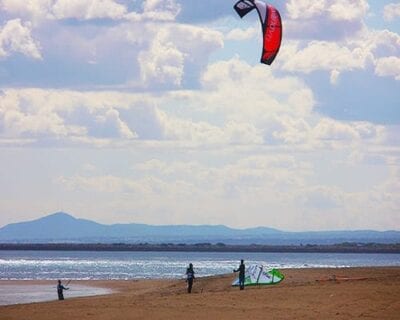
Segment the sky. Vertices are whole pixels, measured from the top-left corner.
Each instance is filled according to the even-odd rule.
[[[393,0],[273,0],[268,2],[280,11],[283,22],[283,39],[279,54],[271,66],[259,63],[262,46],[260,21],[255,11],[240,19],[232,8],[235,0],[0,0],[0,227],[11,223],[35,219],[59,211],[103,223],[194,224],[221,224],[238,228],[265,226],[289,231],[371,229],[400,231],[400,3]]]

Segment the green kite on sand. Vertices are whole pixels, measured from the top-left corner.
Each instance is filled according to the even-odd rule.
[[[265,266],[259,265],[250,265],[246,270],[245,275],[245,279],[244,286],[267,285],[272,285],[280,283],[284,278],[284,276],[279,270],[275,269],[268,270]],[[238,278],[232,282],[232,286],[239,286],[239,278]]]

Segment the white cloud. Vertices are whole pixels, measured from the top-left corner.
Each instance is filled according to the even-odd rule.
[[[138,57],[139,64],[141,71],[141,82],[147,85],[151,84],[154,86],[160,85],[176,87],[180,87],[184,78],[185,66],[188,64],[200,64],[205,63],[205,59],[209,56],[211,52],[223,46],[223,37],[221,33],[209,29],[196,27],[185,25],[177,25],[172,24],[168,25],[164,25],[162,29],[156,28],[155,34],[152,39],[149,49],[141,51]]]
[[[332,1],[326,1],[331,4],[328,8],[329,13],[334,20],[341,21],[345,21],[360,20],[364,18],[369,10],[369,6],[367,0],[351,0],[353,1],[345,0],[336,0]]]
[[[127,13],[126,7],[113,0],[36,0],[32,1],[18,0],[1,0],[0,5],[4,11],[12,15],[18,16],[22,16],[26,18],[30,18],[38,22],[38,20],[49,19],[64,19],[73,18],[82,20],[86,20],[102,18],[117,19],[123,19]]]
[[[294,19],[298,19],[302,18],[306,19],[311,18],[317,15],[319,15],[325,10],[326,2],[325,0],[319,0],[315,1],[309,0],[298,0],[296,1],[288,1],[286,7],[289,18]]]
[[[165,138],[178,141],[189,141],[201,145],[224,144],[222,145],[237,144],[243,145],[259,144],[263,143],[262,132],[253,125],[249,123],[231,121],[227,123],[222,127],[216,126],[203,121],[196,122],[184,119],[175,118],[164,114],[162,121],[165,134]]]
[[[166,161],[155,159],[149,161],[136,163],[132,167],[130,174],[124,176],[105,174],[76,174],[68,177],[62,176],[58,178],[57,182],[72,191],[87,194],[102,193],[101,202],[111,196],[116,197],[118,203],[123,197],[130,205],[134,202],[137,210],[143,209],[150,216],[146,220],[158,217],[162,221],[172,215],[179,221],[186,223],[185,217],[188,211],[192,212],[191,223],[202,223],[206,219],[213,217],[211,221],[219,221],[229,208],[231,218],[235,220],[240,211],[255,199],[264,199],[267,203],[271,201],[278,204],[282,199],[291,199],[290,190],[300,185],[309,173],[309,168],[307,164],[297,160],[292,156],[279,155],[269,156],[257,156],[241,157],[236,161],[229,161],[217,166],[207,165],[196,160],[192,161]],[[261,208],[253,202],[252,206],[258,213]],[[160,209],[164,212],[164,217],[157,214]],[[249,214],[256,215],[255,211],[249,210]],[[234,205],[227,207],[228,202]],[[196,199],[196,206],[192,205]],[[269,190],[274,190],[271,195]],[[175,205],[178,201],[180,206]]]
[[[223,223],[242,227],[254,225],[254,218],[258,225],[273,226],[286,229],[322,229],[375,228],[383,229],[396,223],[396,213],[400,204],[397,195],[400,190],[399,170],[394,167],[386,174],[375,175],[386,168],[385,163],[366,164],[364,169],[361,165],[337,162],[343,157],[336,151],[326,149],[320,154],[299,152],[295,149],[285,152],[279,149],[261,149],[257,147],[245,150],[220,150],[211,151],[202,149],[193,150],[188,154],[166,158],[158,157],[148,160],[130,162],[130,169],[125,174],[93,172],[78,172],[69,176],[60,176],[57,180],[60,189],[64,186],[68,192],[76,192],[81,195],[84,203],[94,195],[102,195],[98,199],[100,205],[118,211],[140,212],[130,218],[153,223],[171,223],[171,219],[177,223]],[[347,149],[343,150],[345,154],[352,150],[363,150],[352,145]],[[243,219],[243,210],[246,210],[246,219]],[[329,170],[320,172],[325,165]],[[205,156],[202,161],[198,154]],[[186,213],[191,212],[190,218]]]
[[[162,21],[174,21],[176,17],[181,11],[181,6],[174,0],[147,0],[143,1],[143,12],[128,11],[127,7],[118,1],[112,0],[36,0],[32,1],[20,0],[0,0],[0,6],[4,11],[13,16],[22,17],[34,20],[36,24],[47,19],[76,19],[81,20],[104,19],[141,21],[145,20]]]
[[[322,0],[318,1],[304,0],[296,1],[288,1],[286,6],[288,18],[285,24],[286,33],[288,39],[280,52],[280,59],[276,61],[280,67],[287,71],[308,73],[321,70],[329,71],[331,84],[337,84],[341,73],[357,70],[364,70],[370,65],[374,66],[381,71],[387,58],[400,55],[400,37],[397,33],[386,30],[374,30],[367,27],[365,21],[369,8],[367,1],[363,0],[352,1],[344,0]],[[398,6],[393,4],[384,7],[388,17],[395,14]],[[397,77],[395,70],[391,75]],[[382,70],[381,73],[389,74]]]
[[[377,64],[384,64],[387,58],[400,54],[400,36],[396,33],[385,30],[378,31],[365,29],[354,37],[341,41],[288,41],[279,54],[281,58],[277,62],[279,67],[286,71],[308,73],[322,70],[330,72],[330,79],[332,84],[336,85],[341,73],[357,70],[364,70],[371,65],[377,67]],[[397,76],[395,72],[390,75]],[[395,64],[394,71],[397,70]]]
[[[59,140],[60,144],[76,141],[89,141],[89,139],[133,139],[137,137],[137,133],[122,120],[117,107],[113,102],[113,94],[95,94],[52,90],[24,89],[22,90],[5,90],[0,99],[0,138],[5,139],[26,139],[28,143],[33,139],[39,143],[49,140]],[[95,100],[101,96],[103,97],[101,102]]]
[[[338,70],[334,69],[333,71],[332,69],[330,76],[330,80],[331,84],[337,84],[339,79],[340,73]]]
[[[386,30],[367,30],[358,37],[348,40],[348,45],[352,46],[356,46],[365,51],[370,52],[376,57],[395,55],[400,53],[400,35],[385,29]]]
[[[369,8],[368,2],[365,0],[357,0],[353,1],[343,0],[290,0],[286,5],[287,12],[290,19],[309,19],[322,16],[327,16],[335,20],[341,21],[360,20],[365,16]]]
[[[0,0],[0,7],[4,12],[8,13],[17,17],[21,17],[29,19],[31,18],[35,20],[45,18],[50,18],[51,14],[51,9],[54,3],[54,0],[36,0],[32,1],[20,0]]]
[[[28,23],[23,24],[20,19],[16,19],[7,21],[3,28],[0,28],[0,58],[8,56],[13,53],[20,53],[32,58],[37,59],[41,59],[42,57],[40,51],[40,44],[32,38],[31,33],[32,29],[30,24]]]
[[[126,7],[112,0],[56,0],[52,8],[52,13],[56,19],[62,19],[73,18],[85,20],[95,19],[102,18],[119,19],[123,18],[127,11]]]
[[[384,19],[387,21],[392,21],[395,19],[400,17],[400,4],[398,3],[392,3],[384,6]]]
[[[163,84],[172,84],[178,87],[181,85],[184,72],[184,63],[185,57],[184,53],[180,51],[172,41],[169,41],[167,32],[165,30],[161,30],[156,36],[149,50],[143,51],[140,53],[138,59],[141,70],[141,79],[147,85],[156,83]]]
[[[59,144],[77,144],[81,143],[112,144],[127,143],[132,140],[147,141],[167,141],[195,146],[238,145],[295,145],[310,148],[329,146],[337,148],[351,144],[360,144],[366,141],[377,143],[386,139],[387,132],[384,127],[365,122],[342,122],[327,118],[323,118],[314,113],[315,102],[312,91],[303,83],[294,77],[275,77],[271,71],[260,65],[252,66],[236,58],[231,60],[213,64],[208,67],[201,80],[202,89],[190,91],[171,91],[163,93],[121,93],[113,91],[103,92],[80,92],[68,90],[6,89],[0,99],[0,137],[9,144],[11,139],[20,140],[33,138],[39,143],[51,139],[57,139]]]
[[[334,71],[334,81],[341,71],[345,71],[365,68],[367,62],[372,59],[371,53],[358,47],[351,49],[345,46],[341,46],[335,42],[317,41],[313,41],[308,43],[307,47],[303,49],[299,48],[295,54],[292,54],[289,59],[289,55],[285,55],[288,59],[283,63],[282,67],[284,70],[291,71],[309,73],[318,70]]]
[[[364,19],[369,9],[368,4],[366,0],[357,0],[353,1],[343,0],[289,0],[286,5],[287,17],[285,20],[285,34],[290,38],[329,40],[333,40],[344,39],[355,34],[365,28]]]
[[[263,65],[252,66],[236,58],[227,61],[223,61],[210,65],[207,69],[202,78],[202,86],[209,92],[205,92],[204,97],[207,97],[207,103],[203,103],[205,108],[224,111],[227,117],[233,119],[250,119],[254,121],[262,120],[271,115],[288,113],[301,115],[308,114],[312,109],[314,104],[312,92],[298,79],[291,77],[278,78],[273,75],[270,69],[266,69]],[[286,98],[277,100],[276,97],[281,95]]]
[[[143,3],[143,17],[152,19],[157,20],[173,21],[180,12],[182,7],[174,0],[145,0]]]
[[[378,59],[376,65],[375,69],[375,73],[380,76],[393,76],[396,80],[400,80],[400,58],[398,57],[393,56],[389,57],[386,57]]]
[[[332,119],[328,118],[322,118],[314,129],[314,133],[318,139],[325,140],[339,140],[353,142],[358,140],[362,140],[375,139],[379,140],[382,138],[384,130],[382,126],[378,126],[365,122],[351,122],[347,123],[336,121]]]
[[[259,33],[258,29],[257,29],[253,27],[243,30],[238,28],[230,30],[228,34],[225,37],[226,40],[230,40],[241,41],[253,38],[254,37]]]

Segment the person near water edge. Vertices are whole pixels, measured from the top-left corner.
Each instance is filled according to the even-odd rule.
[[[239,272],[239,282],[240,290],[242,290],[244,289],[245,275],[245,267],[244,260],[242,259],[238,269],[234,269],[233,271],[235,272]]]
[[[187,279],[186,279],[188,286],[187,291],[188,289],[188,293],[191,293],[194,279],[195,278],[194,274],[193,265],[194,264],[190,263],[189,266],[186,271],[186,275]]]
[[[58,295],[58,299],[60,300],[64,300],[64,298],[63,291],[65,290],[69,290],[69,288],[63,286],[60,279],[59,281],[58,279],[57,291]]]

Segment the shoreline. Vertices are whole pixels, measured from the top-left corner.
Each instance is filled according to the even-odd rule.
[[[90,280],[72,281],[80,284],[111,289],[112,293],[106,295],[74,298],[69,298],[66,291],[66,300],[16,305],[0,306],[0,313],[7,320],[28,318],[34,320],[54,319],[53,313],[57,313],[57,319],[64,320],[73,317],[79,319],[183,319],[244,319],[248,318],[257,319],[279,319],[350,319],[358,317],[372,319],[397,319],[400,308],[400,267],[353,267],[344,268],[284,269],[285,279],[282,283],[272,286],[248,287],[242,292],[230,285],[236,275],[232,274],[199,278],[195,281],[192,294],[186,294],[186,281],[173,279],[163,280]],[[1,280],[0,285],[6,283],[19,284],[34,283],[39,284],[55,282],[53,281],[23,281]]]
[[[0,280],[0,306],[6,306],[54,301],[57,297],[56,288],[57,282],[46,280],[42,281],[34,280],[17,281],[13,280]],[[69,298],[88,297],[112,294],[114,290],[104,285],[100,286],[88,282],[86,283],[80,282],[82,283],[75,283],[70,290],[65,291]]]

